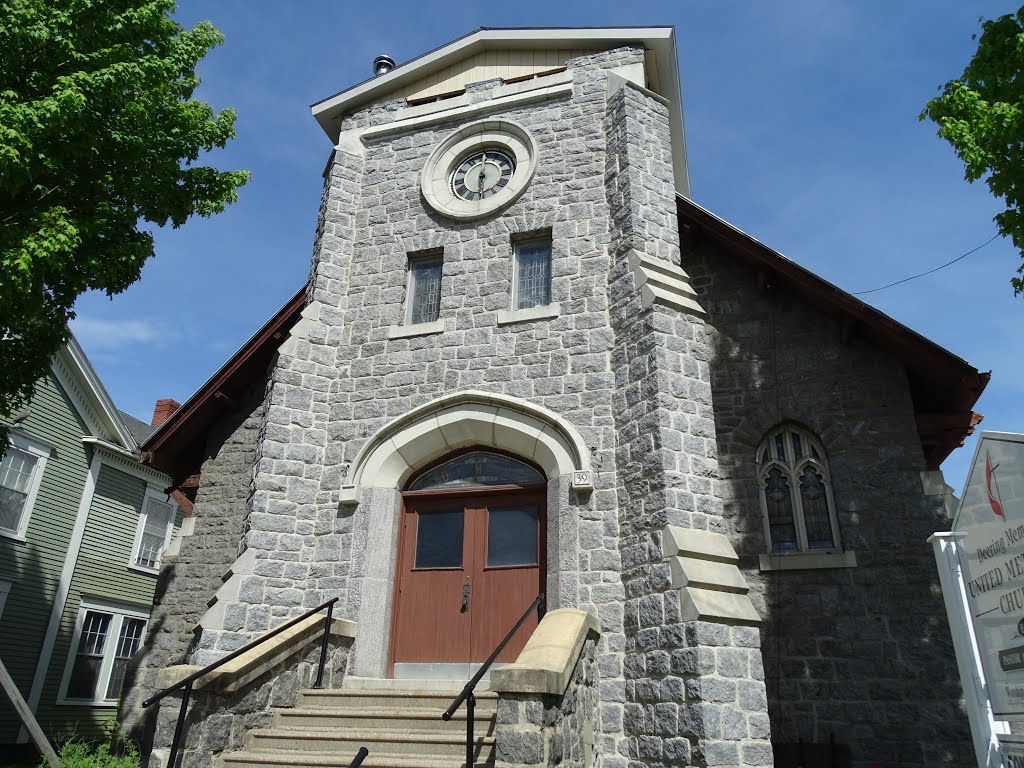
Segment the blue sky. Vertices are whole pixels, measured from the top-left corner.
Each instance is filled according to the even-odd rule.
[[[146,266],[141,281],[111,300],[99,294],[81,298],[73,328],[118,407],[148,422],[155,398],[187,399],[306,279],[329,140],[309,114],[310,104],[369,77],[373,56],[387,52],[400,63],[481,26],[672,25],[676,27],[693,200],[846,291],[864,291],[941,264],[985,242],[996,232],[991,217],[1001,209],[983,184],[968,185],[954,153],[917,114],[942,83],[959,75],[974,49],[978,21],[1014,10],[1014,3],[965,0],[900,0],[669,1],[472,3],[468,2],[276,2],[248,0],[179,1],[178,20],[185,25],[207,18],[225,34],[225,43],[202,61],[200,96],[216,107],[236,109],[238,138],[213,158],[217,166],[250,169],[253,178],[229,212],[157,234],[157,257]],[[1014,299],[1008,280],[1020,259],[1008,242],[1000,239],[942,272],[861,298],[994,376],[979,404],[985,429],[1024,432],[1024,413],[1017,406],[1024,388],[1024,362],[1019,335],[1024,317],[1024,299]],[[974,441],[943,464],[948,483],[962,486]]]

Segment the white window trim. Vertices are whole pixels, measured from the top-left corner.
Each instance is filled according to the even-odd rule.
[[[813,433],[791,422],[786,422],[772,429],[758,445],[755,460],[757,470],[758,496],[761,509],[764,536],[768,552],[760,556],[760,570],[785,570],[856,567],[855,553],[843,551],[827,456],[822,443]],[[773,548],[764,484],[767,474],[773,468],[779,468],[789,481],[797,543],[797,550],[776,552]],[[799,491],[799,475],[809,465],[821,474],[826,493],[833,544],[831,548],[809,549],[801,495]],[[791,432],[802,436],[807,446],[805,456],[795,463],[778,459],[775,438],[780,432],[784,437],[787,449],[792,452]],[[769,452],[769,458],[762,463],[761,458],[766,446]],[[820,458],[815,459],[810,451],[812,446]]]
[[[69,705],[116,706],[119,699],[73,699],[66,696],[67,689],[78,652],[79,644],[86,614],[89,610],[113,614],[108,630],[107,641],[101,666],[97,690],[105,691],[108,684],[123,621],[126,618],[141,619],[146,622],[140,642],[140,649],[144,646],[149,628],[149,615],[133,609],[83,598],[80,603],[74,632],[66,661],[57,699],[57,705]]]
[[[445,330],[445,322],[442,318],[437,321],[412,325],[394,326],[389,326],[388,331],[388,338],[392,339],[405,338],[443,333]]]
[[[552,302],[548,304],[521,310],[499,310],[497,314],[497,324],[502,325],[539,320],[557,318],[560,314],[560,306],[559,302]]]
[[[0,620],[2,620],[4,610],[7,598],[11,590],[12,584],[11,582],[4,580],[0,580]]]
[[[139,515],[135,535],[128,562],[128,569],[138,572],[155,575],[159,574],[161,565],[162,556],[170,544],[178,514],[180,510],[176,502],[162,490],[148,483]],[[150,499],[172,505],[172,513],[169,519],[163,545],[155,567],[147,567],[137,563],[147,516],[148,500]]]
[[[553,283],[554,249],[552,236],[548,235],[514,240],[512,250],[512,274],[511,307],[508,313],[504,318],[505,322],[514,322],[519,319],[539,319],[550,316],[553,303]],[[548,303],[521,309],[517,309],[519,294],[520,249],[539,244],[546,244],[548,249]],[[553,304],[556,316],[558,311],[557,303]]]
[[[27,529],[41,483],[47,460],[52,452],[52,447],[43,442],[22,433],[16,428],[12,428],[9,432],[11,444],[15,447],[31,454],[36,457],[31,482],[20,521],[18,530],[0,529],[0,537],[25,542]]]

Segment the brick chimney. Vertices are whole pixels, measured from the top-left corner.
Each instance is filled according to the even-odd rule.
[[[151,421],[151,426],[158,427],[162,424],[181,406],[175,399],[168,398],[156,400],[153,415]]]

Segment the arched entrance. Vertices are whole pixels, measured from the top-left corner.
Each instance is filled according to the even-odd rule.
[[[531,463],[488,447],[477,446],[450,454],[414,474],[402,492],[389,661],[393,677],[464,677],[470,665],[484,661],[531,602],[543,591],[546,575],[546,478],[543,471]],[[538,617],[532,616],[497,660],[514,661],[535,627]]]

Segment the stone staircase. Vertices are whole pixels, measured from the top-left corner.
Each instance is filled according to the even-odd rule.
[[[301,692],[296,708],[275,709],[271,728],[249,730],[244,751],[222,753],[219,768],[338,768],[347,767],[360,747],[366,746],[370,753],[363,764],[367,768],[465,768],[465,704],[448,723],[440,717],[458,691],[450,690],[392,689],[305,690]],[[480,690],[477,694],[475,725],[475,767],[490,768],[494,762],[494,733],[497,695]]]

